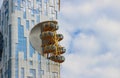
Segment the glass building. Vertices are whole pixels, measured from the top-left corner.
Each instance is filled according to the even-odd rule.
[[[57,20],[58,14],[59,4],[59,0],[3,0],[3,3],[0,10],[0,78],[60,78],[60,64],[46,59],[42,56],[36,51],[32,47],[29,41],[29,33],[32,28],[37,24],[40,22],[48,20]]]

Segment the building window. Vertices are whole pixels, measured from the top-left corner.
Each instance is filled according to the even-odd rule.
[[[41,70],[41,75],[44,75],[44,70]]]
[[[38,66],[38,78],[40,78],[41,74],[41,63],[39,61]]]
[[[34,9],[32,7],[31,11],[31,15],[34,16]]]
[[[16,57],[15,64],[15,78],[18,78],[18,59]]]
[[[17,0],[17,9],[20,10],[21,10],[21,0]]]
[[[38,61],[40,61],[41,57],[39,53],[38,54]]]
[[[44,0],[44,3],[47,3],[48,1],[49,0]]]
[[[41,1],[40,0],[36,0],[37,3]]]
[[[1,68],[0,73],[0,77],[3,78],[3,72]]]
[[[37,23],[41,22],[40,21],[40,15],[37,15],[36,18]]]
[[[35,51],[31,44],[29,45],[30,53],[30,57],[32,57]]]
[[[49,14],[50,20],[54,20],[52,19],[56,16],[55,15],[53,7],[49,7]]]
[[[30,69],[30,74],[31,74],[33,78],[36,78],[36,70],[34,69]]]
[[[24,11],[23,14],[23,18],[26,19],[26,11]]]
[[[28,3],[28,8],[31,9],[31,2],[30,1],[26,2]]]
[[[34,20],[33,19],[31,22],[32,22],[32,28],[35,24]]]
[[[56,15],[56,19],[58,19],[58,13],[59,12],[55,11]]]
[[[5,47],[7,47],[7,38],[5,38]]]
[[[48,71],[49,73],[50,69],[50,64],[48,59],[46,62],[46,71]]]
[[[29,20],[26,20],[26,27],[29,31]]]
[[[43,3],[45,4],[44,9],[44,15],[48,16],[46,15],[48,15],[47,8],[47,3]]]
[[[51,0],[51,4],[53,7],[54,3],[54,0]]]
[[[58,78],[58,73],[57,72],[53,72],[52,74],[52,78]]]
[[[9,26],[9,59],[11,56],[11,23]]]
[[[12,72],[11,67],[11,60],[9,60],[8,63],[8,78],[11,78],[11,70]]]
[[[31,64],[29,65],[33,65],[33,61],[28,62]]]
[[[27,76],[29,77],[26,78],[35,78],[33,77]]]
[[[24,72],[25,74],[24,69],[24,68],[21,68],[21,78],[24,78]]]

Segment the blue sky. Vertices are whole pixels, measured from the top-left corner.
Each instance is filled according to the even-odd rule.
[[[67,52],[65,55],[66,60],[62,65],[61,75],[62,77],[60,78],[120,78],[120,32],[120,0],[61,0],[61,9],[59,17],[59,22],[60,30],[57,32],[64,34],[64,39],[60,44],[65,46],[67,48]]]

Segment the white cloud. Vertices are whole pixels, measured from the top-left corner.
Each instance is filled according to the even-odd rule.
[[[92,1],[96,3],[96,6],[104,8],[108,7],[113,9],[114,8],[115,10],[115,7],[117,11],[118,9],[118,8],[120,5],[119,6],[120,0],[94,0]]]
[[[66,4],[62,6],[61,11],[62,13],[68,17],[72,17],[73,18],[82,14],[83,15],[88,15],[92,13],[93,13],[94,9],[95,9],[93,5],[89,3],[85,3],[81,5],[77,5],[70,3],[66,3]]]
[[[95,25],[94,28],[94,29],[100,33],[102,33],[102,34],[107,36],[108,35],[112,35],[110,36],[115,37],[116,35],[116,37],[120,35],[120,30],[119,32],[120,28],[120,22],[118,21],[113,20],[105,17],[101,17],[101,18],[97,20]]]
[[[120,50],[119,45],[120,47],[120,21],[118,21],[104,17],[101,17],[101,18],[97,20],[93,27],[93,30],[98,34],[99,40],[100,40],[102,44],[101,45],[104,43],[108,49],[118,54]]]
[[[79,1],[75,0],[73,3],[73,1],[69,2],[71,1],[64,1],[64,2],[61,7],[62,7],[61,10],[61,11],[63,14],[64,15],[68,18],[70,17],[74,18],[80,16],[88,17],[89,16],[94,15],[98,12],[96,11],[100,11],[106,9],[110,9],[117,12],[119,11],[120,13],[119,6],[120,8],[119,2],[120,4],[120,0],[88,0],[81,2],[83,1]]]
[[[71,49],[73,52],[69,54],[66,54],[66,60],[64,64],[63,62],[62,69],[62,77],[65,78],[67,77],[72,78],[120,78],[120,55],[119,51],[120,51],[119,45],[120,47],[120,21],[116,19],[111,18],[107,12],[103,12],[108,9],[109,9],[116,12],[113,12],[113,16],[114,15],[119,11],[120,4],[119,6],[120,1],[118,0],[89,0],[83,1],[79,6],[77,2],[81,2],[76,0],[76,4],[75,4],[71,1],[70,3],[68,0],[68,4],[66,1],[62,7],[62,15],[65,17],[60,18],[60,23],[62,22],[61,26],[62,25],[65,25],[60,27],[67,33],[65,37],[67,37],[65,41],[67,44],[70,44],[72,40],[72,45],[70,46],[67,45],[67,49]],[[80,33],[76,34],[74,34],[75,31],[77,31],[80,30]],[[90,34],[88,32],[90,31],[94,31]],[[69,35],[69,37],[66,36]],[[82,20],[82,24],[81,22]]]
[[[92,14],[95,8],[91,3],[85,3],[80,6],[79,4],[78,8],[78,12],[79,10],[81,15],[82,14],[85,15]]]
[[[115,64],[118,64],[118,61],[115,62],[113,61],[118,59],[113,55],[110,53],[104,54],[106,55],[101,55],[97,57],[79,56],[81,55],[77,54],[73,54],[75,53],[67,55],[66,56],[66,61],[67,62],[63,63],[62,77],[65,78],[65,77],[74,78],[74,77],[77,78],[81,77],[84,78],[119,78],[120,76],[119,71],[120,73],[120,68],[116,67],[115,68]]]
[[[77,36],[76,37],[74,40],[73,45],[74,51],[79,52],[81,53],[79,54],[92,55],[98,53],[96,52],[100,50],[100,47],[99,43],[94,35],[86,35],[83,33],[81,33]]]

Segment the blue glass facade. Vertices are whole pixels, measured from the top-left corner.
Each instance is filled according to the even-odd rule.
[[[22,25],[21,24],[21,19],[22,18],[18,17],[18,38],[17,51],[16,56],[18,56],[18,52],[23,52],[24,54],[24,59],[27,59],[27,47],[26,43],[27,43],[26,37],[24,37],[24,29]]]
[[[26,19],[26,11],[24,11],[23,16],[24,19]]]
[[[40,15],[37,15],[36,18],[37,23],[41,22],[40,21]]]
[[[31,43],[29,49],[30,47],[30,57],[32,57],[35,52],[35,51],[32,46]]]
[[[38,78],[41,78],[40,73],[41,75],[41,63],[39,61],[38,66]]]
[[[3,68],[0,68],[0,72],[1,72],[0,78],[31,78],[32,76],[35,78],[42,78],[43,75],[46,75],[46,70],[48,71],[50,70],[49,66],[48,61],[46,63],[46,59],[44,59],[45,63],[44,62],[45,68],[41,68],[43,61],[41,63],[41,58],[44,58],[37,52],[36,52],[32,46],[29,41],[29,33],[33,26],[39,23],[44,20],[45,20],[44,17],[50,19],[54,19],[49,15],[55,14],[57,17],[56,12],[57,12],[55,9],[55,3],[52,7],[49,0],[4,0],[1,11],[0,12],[0,28],[3,30],[1,30],[4,36],[4,42],[5,40],[3,54],[2,60],[3,58],[2,64],[0,67],[3,66],[5,66],[3,70]],[[52,13],[51,14],[47,14],[50,13]],[[50,9],[51,7],[51,11]],[[27,74],[26,72],[27,70]],[[46,76],[45,78],[47,78]],[[49,12],[50,11],[52,12]]]
[[[18,5],[17,3],[18,6],[17,7],[18,10],[21,10],[20,3],[21,5],[21,0],[17,0]]]
[[[8,63],[8,78],[11,78],[11,71],[12,73],[11,67],[11,63],[12,65],[11,60],[9,60]]]
[[[24,78],[24,72],[25,74],[24,69],[24,68],[21,68],[21,78]]]
[[[36,70],[34,69],[30,69],[30,73],[32,76],[32,77],[36,78]]]
[[[33,27],[35,25],[35,21],[33,20],[30,22],[32,23],[31,26]]]
[[[30,27],[29,21],[30,20],[26,20],[26,27],[29,31],[29,25]]]

